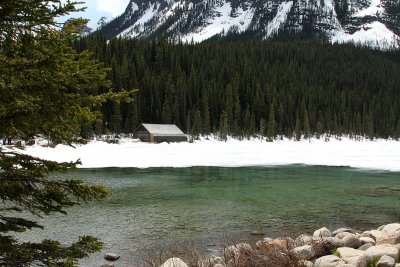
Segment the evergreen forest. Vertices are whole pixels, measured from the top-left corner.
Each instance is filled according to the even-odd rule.
[[[318,41],[293,40],[289,42],[278,40],[263,41],[259,40],[216,40],[195,44],[174,43],[165,39],[145,40],[115,38],[108,40],[101,34],[92,34],[75,41],[73,45],[78,51],[91,50],[95,58],[110,68],[109,77],[117,91],[134,88],[138,88],[140,92],[133,103],[107,102],[102,108],[103,118],[93,123],[82,125],[81,135],[85,137],[102,133],[132,133],[140,123],[174,123],[184,131],[196,137],[214,133],[224,140],[228,134],[240,139],[258,135],[265,136],[269,141],[283,136],[296,139],[325,135],[376,138],[400,138],[400,51],[379,51],[347,44],[341,45]]]

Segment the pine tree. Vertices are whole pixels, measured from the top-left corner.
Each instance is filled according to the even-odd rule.
[[[238,95],[236,95],[234,105],[234,121],[233,134],[237,137],[241,138],[243,134],[242,127],[242,114],[240,100]]]
[[[72,40],[79,36],[83,20],[73,20],[65,24],[59,31],[54,18],[75,11],[75,2],[33,0],[29,1],[17,1],[5,0],[0,3],[0,136],[14,136],[26,139],[39,132],[53,139],[71,143],[73,134],[79,134],[82,122],[93,122],[98,116],[91,108],[99,105],[108,99],[128,99],[130,92],[100,94],[109,90],[110,82],[106,80],[107,70],[92,59],[91,54],[86,51],[77,52],[70,45]],[[54,240],[47,240],[37,243],[20,241],[12,234],[42,227],[38,222],[26,218],[27,213],[42,216],[57,213],[66,214],[66,208],[84,202],[102,199],[109,195],[109,191],[101,186],[85,184],[82,180],[72,180],[52,179],[50,174],[54,172],[63,172],[75,167],[80,162],[60,163],[44,160],[0,148],[0,198],[3,204],[0,208],[0,266],[30,266],[34,265],[53,266],[74,266],[80,258],[87,257],[90,253],[100,250],[101,242],[93,237],[81,237],[79,241],[68,246]]]
[[[205,135],[209,135],[211,127],[210,126],[210,116],[209,111],[208,98],[207,91],[205,91],[205,93],[202,99],[202,104],[203,120],[203,124],[202,133]]]
[[[201,119],[201,115],[199,110],[196,110],[194,114],[193,124],[192,129],[192,134],[193,138],[198,139],[201,133],[202,125]]]
[[[124,132],[128,134],[133,132],[139,125],[139,121],[138,106],[133,104],[129,106],[128,114],[125,120],[124,127]]]
[[[118,134],[122,132],[122,119],[120,109],[120,104],[121,103],[117,102],[112,106],[114,106],[113,113],[110,119],[109,126],[112,133]]]
[[[130,86],[141,86],[141,93],[138,99],[140,104],[139,113],[144,121],[158,123],[163,122],[174,123],[185,129],[188,110],[200,109],[203,124],[213,130],[218,130],[221,111],[225,110],[228,115],[229,134],[239,138],[247,135],[251,121],[245,121],[247,106],[249,107],[249,120],[254,113],[257,128],[262,117],[269,121],[270,107],[266,107],[266,103],[274,102],[276,129],[275,137],[280,134],[289,137],[295,133],[296,117],[300,120],[300,130],[305,136],[315,134],[320,121],[320,134],[351,134],[357,132],[361,135],[368,135],[368,116],[373,115],[374,136],[385,138],[394,136],[398,116],[396,112],[399,108],[400,58],[398,51],[382,52],[359,48],[349,45],[331,45],[314,41],[272,42],[255,41],[233,42],[211,42],[199,44],[177,44],[160,39],[151,43],[143,40],[112,39],[108,40],[103,36],[95,34],[78,39],[75,44],[76,50],[91,49],[96,53],[96,58],[105,60],[105,66],[115,66],[114,72],[109,77],[118,88],[124,88],[126,83]],[[106,121],[110,121],[113,111],[112,105],[106,105],[102,110]],[[129,110],[122,105],[121,116],[125,123]],[[291,58],[287,57],[284,51],[291,51]],[[206,103],[208,107],[208,117],[204,107]],[[341,8],[345,1],[338,1]],[[388,90],[376,90],[377,86]],[[312,52],[312,57],[304,56]],[[314,23],[312,17],[308,23]],[[339,68],[346,64],[346,69]]]
[[[276,124],[274,108],[274,104],[272,103],[270,106],[269,118],[268,122],[267,133],[267,141],[271,142],[272,141],[275,139],[276,135]]]
[[[318,121],[316,125],[316,137],[319,139],[323,133],[324,129],[323,128],[323,123],[320,121]]]
[[[308,112],[306,109],[304,112],[304,123],[303,121],[304,125],[303,130],[304,134],[304,138],[307,139],[311,137],[310,134],[310,128],[309,123]]]
[[[262,118],[260,121],[260,138],[262,141],[265,134],[266,128],[267,127],[265,119]]]
[[[301,127],[301,123],[299,117],[296,117],[295,129],[295,133],[294,133],[296,141],[300,141],[302,136]]]
[[[250,110],[248,105],[244,114],[243,123],[244,136],[247,138],[249,138],[251,135],[251,126],[252,128],[251,121],[251,115]]]
[[[228,131],[228,117],[226,112],[224,110],[221,114],[220,119],[218,135],[219,139],[225,141],[225,142],[227,141]]]
[[[95,120],[94,125],[94,131],[95,135],[99,136],[100,135],[103,133],[104,133],[103,124],[103,120],[100,118],[99,118]]]

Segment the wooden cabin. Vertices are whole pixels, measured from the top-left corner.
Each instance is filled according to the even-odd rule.
[[[149,124],[143,123],[133,133],[134,137],[139,139],[144,142],[156,143],[169,142],[167,143],[174,142],[188,142],[187,134],[186,136],[176,125],[172,124]]]

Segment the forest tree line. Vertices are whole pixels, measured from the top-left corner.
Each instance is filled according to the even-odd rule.
[[[347,45],[331,44],[319,41],[293,41],[289,42],[253,40],[245,41],[218,41],[195,44],[173,43],[164,39],[148,41],[143,40],[115,38],[108,40],[100,34],[92,34],[75,42],[74,47],[80,51],[86,49],[93,51],[95,58],[110,68],[109,77],[116,91],[126,89],[137,88],[141,91],[133,104],[109,102],[102,108],[103,118],[91,125],[82,125],[82,135],[86,137],[107,132],[118,133],[132,133],[140,123],[174,123],[184,131],[195,136],[217,133],[222,139],[230,135],[240,138],[262,135],[271,140],[281,136],[299,139],[326,134],[335,135],[365,136],[369,138],[400,138],[400,51],[379,51]]]

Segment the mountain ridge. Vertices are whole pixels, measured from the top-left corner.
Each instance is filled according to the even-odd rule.
[[[117,36],[126,37],[149,38],[162,36],[187,42],[191,41],[200,42],[217,35],[225,35],[230,32],[251,32],[256,37],[265,39],[280,35],[284,32],[295,33],[304,33],[310,36],[324,36],[332,42],[350,42],[366,44],[384,49],[400,47],[400,2],[395,0],[263,0],[250,1],[244,0],[192,0],[188,1],[174,0],[131,0],[123,14],[103,26],[100,31],[111,37]]]

